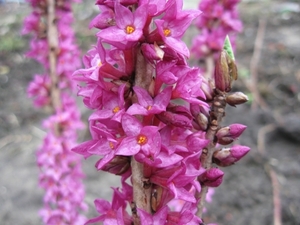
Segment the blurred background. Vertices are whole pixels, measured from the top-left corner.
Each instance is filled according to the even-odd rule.
[[[243,91],[250,99],[249,103],[235,108],[227,107],[226,118],[223,124],[240,123],[249,126],[239,140],[239,144],[251,146],[252,151],[236,165],[224,169],[225,173],[223,184],[215,190],[212,203],[207,204],[207,212],[204,218],[206,222],[214,222],[220,225],[281,225],[300,225],[300,93],[300,8],[299,1],[259,0],[243,0],[239,5],[240,16],[245,27],[237,40],[236,57],[240,80],[234,83],[234,91]],[[42,206],[43,191],[38,186],[38,169],[35,162],[35,152],[40,145],[45,134],[40,123],[49,113],[34,108],[31,101],[26,95],[26,88],[34,73],[41,73],[43,69],[39,64],[23,56],[29,48],[29,36],[22,37],[20,33],[24,17],[30,13],[29,5],[20,0],[0,0],[0,195],[0,225],[33,225],[42,224],[37,212]],[[96,171],[94,164],[98,158],[91,158],[83,162],[86,175],[86,203],[90,206],[86,216],[91,217],[96,215],[93,204],[94,198],[105,198],[110,201],[112,192],[110,186],[119,186],[118,177]],[[87,0],[74,5],[76,22],[74,26],[82,55],[95,43],[95,30],[88,30],[89,21],[99,12],[93,0]],[[192,26],[185,36],[188,46],[197,31]],[[196,8],[199,1],[185,1],[185,8]],[[78,98],[85,123],[90,112],[84,109]],[[88,138],[88,130],[80,132],[80,142]]]

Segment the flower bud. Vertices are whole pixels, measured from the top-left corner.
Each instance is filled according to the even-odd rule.
[[[201,130],[206,131],[208,126],[208,119],[203,113],[199,113],[195,119],[195,120],[199,126]]]
[[[209,101],[213,99],[213,87],[212,80],[208,79],[210,80],[207,80],[203,79],[201,84],[201,88],[205,95],[207,101]]]
[[[180,127],[188,128],[192,127],[192,116],[187,108],[183,106],[175,105],[170,105],[167,107],[167,111],[161,113],[156,115],[161,121],[167,124],[171,124],[175,126]]]
[[[217,131],[216,135],[219,140],[221,138],[227,136],[230,134],[230,127],[228,126],[221,128]]]
[[[224,174],[224,172],[217,168],[212,168],[207,170],[198,177],[200,183],[206,185],[204,186],[213,187],[218,187],[222,182]]]
[[[124,156],[115,156],[111,161],[106,164],[101,168],[97,168],[99,167],[97,166],[100,162],[99,160],[96,164],[97,169],[100,170],[100,169],[104,171],[109,172],[113,174],[120,175],[124,174],[130,167],[130,157]]]
[[[244,131],[244,130],[248,127],[242,124],[232,124],[229,126],[230,130],[230,136],[231,136],[235,139],[239,137]]]
[[[232,124],[232,125],[219,129],[217,133],[216,132],[216,136],[218,139],[218,143],[222,145],[226,145],[231,143],[241,135],[246,128],[246,126],[241,124]]]
[[[143,54],[150,62],[152,62],[156,60],[162,60],[164,56],[164,51],[155,43],[153,44],[143,44],[141,47]]]
[[[213,157],[213,162],[220,166],[224,167],[229,166],[233,164],[238,161],[250,151],[250,148],[246,146],[237,145],[229,148],[223,148],[214,152]]]
[[[241,92],[234,92],[236,93],[228,94],[226,97],[226,101],[229,105],[234,106],[241,104],[242,104],[248,101],[248,96]]]
[[[237,69],[235,63],[235,62],[228,54],[225,50],[222,50],[220,54],[219,58],[216,63],[214,76],[215,78],[215,85],[217,89],[221,91],[228,92],[231,90],[231,85],[232,81],[237,79]]]

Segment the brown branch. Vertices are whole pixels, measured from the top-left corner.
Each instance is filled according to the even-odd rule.
[[[282,225],[281,208],[280,190],[279,185],[280,187],[278,180],[277,175],[275,171],[272,167],[269,162],[265,162],[265,169],[271,180],[273,193],[273,215],[274,225]],[[257,147],[258,151],[263,158],[266,155],[265,146],[265,138],[266,134],[274,130],[277,127],[273,124],[269,124],[261,128],[260,129],[258,133],[257,143]]]
[[[131,163],[132,173],[133,195],[132,211],[133,215],[134,225],[140,225],[140,219],[136,212],[136,208],[142,209],[150,214],[151,214],[151,198],[152,188],[150,187],[144,188],[144,182],[147,178],[144,177],[144,165],[138,162],[132,156]],[[152,76],[153,68],[147,62],[142,54],[140,49],[138,49],[137,53],[135,73],[135,86],[138,86],[148,90],[152,81]],[[135,94],[132,99],[133,103],[137,101]]]
[[[266,103],[261,96],[257,87],[258,87],[258,77],[257,68],[260,61],[260,59],[263,43],[266,27],[266,20],[262,19],[259,20],[259,25],[255,41],[254,49],[250,64],[250,68],[251,80],[249,85],[248,86],[249,90],[253,93],[254,100],[252,104],[252,109],[256,109],[258,104],[262,109],[266,110],[268,107]]]
[[[210,169],[212,166],[212,159],[216,144],[215,136],[223,117],[224,117],[225,109],[226,106],[225,95],[223,92],[217,92],[217,95],[214,97],[211,111],[210,116],[210,123],[208,129],[206,133],[206,139],[211,141],[210,142],[206,148],[202,150],[201,161],[202,166],[206,169]],[[196,194],[196,198],[200,200],[197,206],[197,211],[196,215],[200,218],[202,218],[202,215],[206,198],[207,190],[208,192],[208,187],[204,185],[201,185],[201,192]]]
[[[56,22],[55,5],[55,0],[48,0],[47,3],[47,35],[48,47],[49,69],[49,73],[51,81],[51,87],[50,91],[51,95],[51,102],[53,111],[55,112],[61,108],[61,106],[60,91],[58,86],[59,80],[56,69],[57,65],[57,55],[59,51],[59,43],[57,26]],[[58,125],[56,125],[55,130],[55,132],[58,136],[60,132]]]

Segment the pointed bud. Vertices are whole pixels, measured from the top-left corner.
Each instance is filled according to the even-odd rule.
[[[226,96],[226,102],[230,105],[235,107],[237,105],[242,104],[248,101],[248,96],[241,92],[236,92],[231,94],[230,94]]]
[[[242,124],[231,124],[229,127],[230,132],[230,136],[234,138],[235,139],[239,137],[244,131],[244,130],[248,127]]]
[[[215,78],[215,85],[217,89],[221,91],[228,92],[231,90],[231,85],[232,81],[237,79],[237,69],[235,63],[235,62],[228,54],[225,50],[222,50],[220,54],[219,58],[216,63],[214,76]]]
[[[218,139],[218,143],[222,145],[227,145],[231,143],[239,137],[243,132],[246,128],[246,126],[241,124],[232,124],[232,125],[219,129],[217,133],[216,132],[216,136]]]
[[[198,177],[200,183],[206,185],[204,186],[213,187],[218,187],[222,182],[224,174],[224,172],[217,168],[212,168],[207,170]]]
[[[186,107],[177,105],[171,105],[171,104],[167,107],[167,111],[161,113],[156,115],[160,120],[166,124],[171,124],[175,126],[180,127],[188,128],[192,127],[192,116],[188,109]]]
[[[250,148],[246,146],[237,145],[229,148],[223,148],[214,152],[213,157],[213,162],[220,166],[224,167],[229,166],[233,164],[238,161],[250,151]]]

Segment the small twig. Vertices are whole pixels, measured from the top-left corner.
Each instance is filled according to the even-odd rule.
[[[212,160],[213,154],[215,150],[216,143],[215,139],[216,133],[218,129],[223,117],[224,117],[226,102],[224,93],[220,92],[215,94],[217,95],[214,98],[210,114],[210,123],[208,129],[206,133],[206,139],[211,141],[210,142],[206,148],[202,150],[201,161],[202,166],[206,169],[210,169],[212,166]],[[202,185],[200,193],[196,193],[196,198],[200,200],[197,206],[197,213],[196,213],[199,218],[202,218],[202,215],[206,198],[207,190],[208,192],[208,187],[204,185]]]
[[[281,204],[279,183],[277,177],[277,175],[275,171],[272,167],[269,162],[265,162],[265,169],[271,180],[273,193],[273,207],[274,205],[273,211],[273,215],[274,225],[282,225],[281,210]],[[277,127],[273,124],[269,124],[261,128],[260,129],[258,133],[258,141],[257,145],[258,151],[259,152],[261,156],[265,156],[266,152],[265,151],[265,138],[266,134],[274,130]]]
[[[257,147],[258,151],[261,155],[265,155],[265,138],[266,134],[274,130],[276,126],[274,125],[276,124],[270,124],[265,126],[261,128],[260,128],[257,134]]]
[[[257,69],[260,59],[263,44],[263,40],[265,35],[266,25],[266,20],[264,19],[260,19],[256,37],[255,42],[253,54],[251,59],[250,66],[251,82],[248,86],[254,97],[254,100],[252,104],[252,109],[256,109],[258,104],[262,109],[266,110],[268,107],[266,103],[261,96],[258,89],[257,88],[258,78]]]
[[[151,203],[150,205],[151,199],[151,188],[145,189],[143,179],[144,181],[144,165],[138,162],[132,156],[131,162],[132,176],[133,194],[133,198],[132,209],[133,219],[134,225],[139,225],[140,223],[140,219],[137,214],[136,210],[137,208],[142,209],[147,212],[151,214]]]
[[[277,176],[276,172],[271,168],[269,168],[269,175],[271,179],[273,190],[273,202],[274,206],[273,210],[274,218],[274,225],[282,225],[281,216],[281,207],[280,190],[279,186],[280,187]]]

